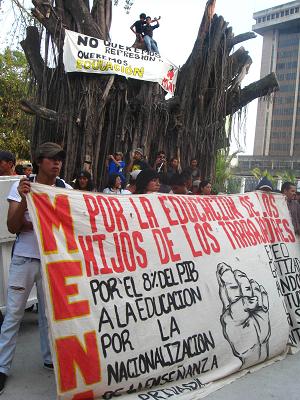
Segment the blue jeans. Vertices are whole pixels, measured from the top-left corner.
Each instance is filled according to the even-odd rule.
[[[15,351],[18,333],[21,321],[23,317],[27,300],[34,283],[36,283],[39,308],[39,326],[41,350],[44,363],[51,363],[52,361],[49,341],[48,336],[48,325],[45,313],[45,306],[40,267],[41,267],[40,260],[32,258],[23,257],[14,255],[11,262],[8,281],[8,290],[6,312],[1,330],[0,339],[0,372],[8,375],[11,366]]]
[[[144,42],[149,53],[150,52],[154,52],[158,54],[159,54],[159,51],[157,46],[155,42],[151,36],[145,35],[144,38]]]

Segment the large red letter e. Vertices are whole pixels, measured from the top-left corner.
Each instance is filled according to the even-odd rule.
[[[60,261],[46,264],[48,279],[53,307],[54,317],[55,320],[61,320],[75,318],[90,314],[89,302],[87,300],[75,301],[70,303],[68,298],[78,294],[78,284],[66,284],[66,278],[73,277],[82,276],[82,269],[80,261]]]

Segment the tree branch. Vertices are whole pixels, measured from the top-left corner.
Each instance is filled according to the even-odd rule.
[[[240,43],[257,37],[257,35],[253,32],[245,32],[247,33],[240,34],[236,36],[233,37],[229,42],[228,47],[229,52],[235,45]]]
[[[42,81],[44,66],[44,62],[42,57],[40,53],[40,38],[38,28],[33,26],[29,26],[26,30],[27,34],[26,39],[21,42],[22,47],[26,56],[28,62],[38,83],[41,83]]]
[[[54,122],[58,121],[59,117],[59,115],[56,111],[48,109],[40,105],[35,104],[32,102],[28,100],[21,100],[20,102],[20,106],[21,110],[28,114],[35,115],[43,119],[50,121],[54,121]]]
[[[110,0],[95,0],[93,6],[91,13],[95,22],[103,28],[103,34],[105,39],[109,39],[109,33],[111,25],[112,13],[112,1]]]
[[[104,33],[102,30],[102,26],[98,25],[93,18],[88,8],[83,0],[64,0],[64,6],[70,13],[74,19],[77,26],[77,31],[84,34],[102,39],[106,39]]]
[[[33,5],[36,7],[32,9],[32,14],[46,29],[51,35],[59,50],[61,50],[63,46],[64,36],[64,29],[63,24],[61,18],[57,14],[49,1],[41,0],[32,0]]]
[[[265,96],[271,94],[279,89],[279,85],[276,76],[274,72],[257,81],[252,83],[241,90],[238,95],[229,98],[229,103],[226,110],[227,115],[231,115],[243,107],[244,107],[253,100],[259,97]]]

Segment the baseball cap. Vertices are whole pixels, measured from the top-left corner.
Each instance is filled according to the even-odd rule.
[[[11,161],[15,164],[16,163],[16,159],[13,153],[12,153],[8,151],[0,150],[0,160],[3,161]]]
[[[35,157],[36,159],[45,158],[50,158],[59,157],[63,160],[65,159],[66,155],[66,154],[62,147],[58,144],[52,142],[48,142],[41,144],[38,148]]]

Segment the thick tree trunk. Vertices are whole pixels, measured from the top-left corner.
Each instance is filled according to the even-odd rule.
[[[57,67],[50,70],[44,63],[40,55],[40,43],[37,28],[28,27],[27,38],[21,43],[38,84],[36,101],[23,101],[21,106],[24,111],[37,115],[32,142],[32,149],[45,140],[60,142],[68,152],[64,173],[67,180],[72,179],[84,165],[90,166],[98,187],[104,185],[106,156],[116,150],[123,151],[128,159],[130,151],[135,147],[142,147],[151,160],[158,149],[164,149],[170,157],[175,156],[180,157],[182,165],[187,165],[191,157],[199,158],[203,178],[213,176],[216,150],[229,144],[225,129],[226,116],[231,115],[256,97],[267,94],[278,86],[275,75],[241,90],[241,82],[252,62],[247,52],[242,47],[230,55],[233,46],[256,35],[248,33],[234,37],[232,31],[222,17],[214,14],[215,0],[208,0],[192,53],[180,71],[174,98],[165,101],[165,92],[158,84],[138,81],[117,76],[103,76],[85,75],[77,73],[65,74],[62,61],[62,50],[65,27],[101,39],[108,39],[111,20],[112,0],[95,0],[91,10],[87,0],[57,0],[54,8],[51,3],[44,0],[33,0],[34,7],[33,14],[46,28],[49,40],[46,39],[46,59],[53,42],[58,48]]]

